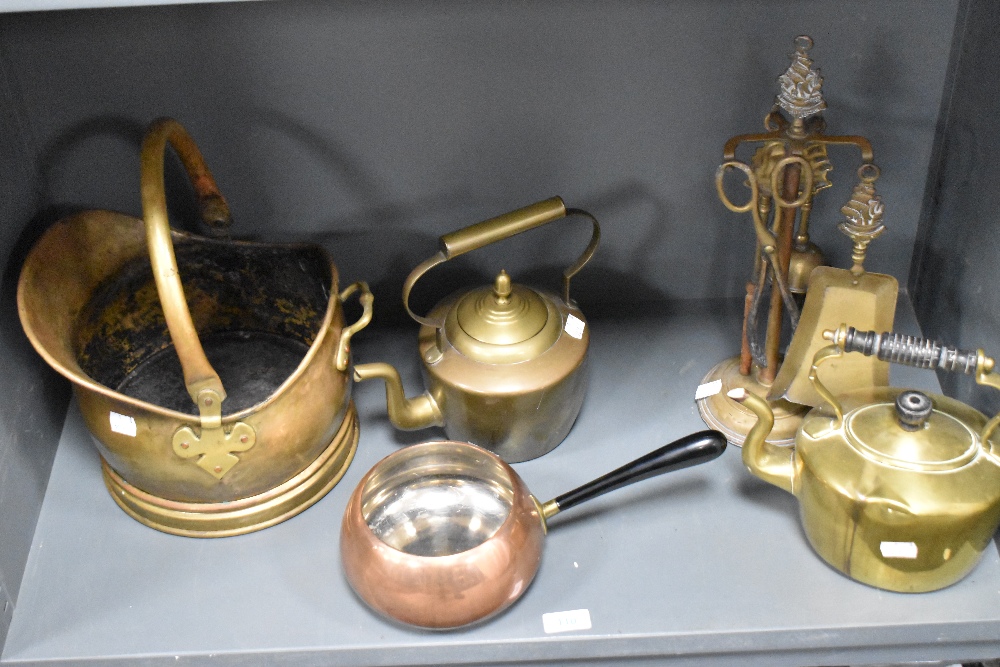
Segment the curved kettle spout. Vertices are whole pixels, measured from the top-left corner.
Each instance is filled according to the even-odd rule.
[[[766,438],[771,432],[774,422],[773,412],[765,400],[743,388],[737,388],[727,393],[730,398],[745,405],[756,414],[758,420],[747,436],[742,449],[743,462],[751,473],[767,482],[794,494],[796,477],[798,472],[795,463],[794,447],[777,446],[767,442]]]
[[[418,430],[433,426],[443,426],[444,422],[440,409],[428,392],[409,400],[405,396],[400,375],[392,365],[385,363],[368,363],[354,366],[354,379],[359,382],[372,378],[381,378],[385,381],[388,416],[393,425],[400,430]]]

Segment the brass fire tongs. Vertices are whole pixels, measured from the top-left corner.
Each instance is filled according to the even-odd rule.
[[[764,220],[771,206],[761,195],[761,189],[765,190],[765,197],[773,198],[779,218],[784,210],[800,208],[807,202],[813,187],[812,172],[804,158],[795,155],[781,158],[771,171],[769,188],[760,184],[757,175],[749,165],[735,160],[730,160],[720,165],[716,173],[716,187],[720,199],[729,210],[738,213],[751,212],[757,242],[754,263],[755,268],[755,280],[748,284],[748,298],[744,321],[744,339],[749,347],[751,357],[762,367],[767,367],[766,352],[759,339],[757,323],[762,297],[769,282],[773,292],[778,294],[785,309],[788,313],[793,330],[798,326],[799,311],[787,279],[787,266],[783,272],[779,241]],[[734,168],[742,171],[747,177],[746,185],[751,189],[749,201],[742,206],[734,205],[724,192],[724,178],[727,171]],[[804,179],[804,186],[794,201],[786,201],[778,192],[778,183],[793,168],[800,169]],[[768,338],[772,337],[773,318],[768,323]],[[780,326],[780,312],[776,323]]]

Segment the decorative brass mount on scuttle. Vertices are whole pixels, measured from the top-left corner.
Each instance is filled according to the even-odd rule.
[[[827,107],[822,96],[822,78],[807,54],[813,43],[809,36],[798,36],[794,41],[796,49],[788,70],[777,79],[780,87],[774,106],[764,119],[765,133],[738,135],[727,140],[723,153],[724,161],[716,173],[716,188],[723,203],[732,212],[752,214],[756,235],[753,278],[747,283],[740,355],[720,362],[706,375],[703,384],[721,380],[721,391],[698,402],[701,416],[708,425],[724,432],[733,444],[741,445],[755,420],[754,414],[725,396],[727,392],[740,386],[762,397],[767,395],[780,367],[783,317],[786,312],[793,331],[798,324],[799,308],[794,295],[806,293],[811,270],[826,263],[819,248],[809,240],[808,228],[814,195],[832,185],[828,174],[834,169],[827,152],[828,145],[854,145],[860,149],[865,177],[878,178],[870,142],[862,136],[825,136],[826,125],[821,113]],[[779,398],[769,402],[777,418],[769,442],[790,444],[807,408]],[[723,180],[728,172],[735,169],[747,176],[744,184],[752,193],[744,205],[734,205],[726,194]],[[744,144],[758,145],[748,165],[736,159],[737,149]],[[758,314],[767,300],[767,311],[764,341],[759,340]]]

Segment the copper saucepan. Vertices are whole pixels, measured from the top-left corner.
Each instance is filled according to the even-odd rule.
[[[727,439],[717,431],[702,431],[673,442],[603,476],[543,504],[536,501],[515,471],[496,455],[471,444],[452,441],[430,442],[407,447],[384,458],[365,475],[352,495],[346,508],[341,533],[341,556],[346,578],[358,595],[377,612],[407,624],[434,629],[456,628],[488,618],[509,606],[527,589],[539,566],[546,521],[560,511],[636,481],[713,460],[724,452]]]

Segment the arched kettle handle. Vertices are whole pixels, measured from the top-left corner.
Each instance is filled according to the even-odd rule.
[[[472,225],[440,237],[439,242],[441,248],[438,253],[424,261],[413,270],[404,282],[402,297],[404,306],[408,313],[416,322],[439,329],[443,324],[412,312],[408,302],[413,286],[427,271],[444,262],[469,252],[516,235],[570,215],[581,215],[591,220],[593,228],[590,242],[578,259],[563,272],[563,299],[569,304],[570,280],[592,258],[600,239],[600,227],[598,221],[588,212],[578,209],[567,209],[561,197],[554,197]]]
[[[172,242],[164,188],[164,160],[167,141],[172,145],[180,158],[197,193],[203,214],[213,227],[228,224],[228,207],[192,138],[176,120],[161,117],[150,124],[143,141],[140,158],[141,172],[141,197],[147,237],[147,244],[158,294],[170,335],[182,367],[186,389],[202,415],[203,426],[214,427],[204,421],[210,418],[213,422],[221,418],[221,402],[227,397],[220,378],[207,359],[197,333],[184,295]]]
[[[336,367],[338,371],[343,372],[347,369],[350,358],[350,341],[354,334],[363,329],[369,324],[372,318],[374,297],[367,283],[361,280],[350,285],[341,292],[339,296],[340,302],[344,301],[356,292],[360,291],[359,300],[363,309],[363,313],[355,323],[343,328],[339,342],[336,358]]]

